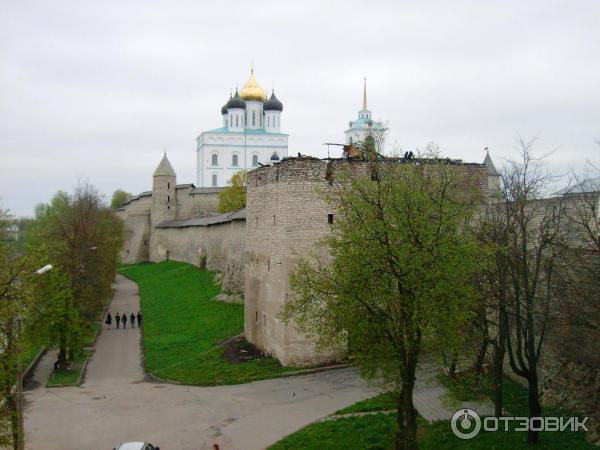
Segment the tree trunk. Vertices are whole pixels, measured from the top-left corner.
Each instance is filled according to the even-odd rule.
[[[416,412],[413,401],[413,394],[415,379],[415,368],[409,368],[408,370],[411,374],[403,382],[402,389],[398,401],[398,406],[397,423],[398,429],[396,437],[396,442],[395,446],[396,450],[417,450],[416,433],[417,429],[416,416]]]
[[[487,337],[483,337],[482,340],[478,355],[473,366],[473,371],[476,375],[481,373],[483,365],[489,344],[489,340]]]
[[[15,394],[10,394],[6,396],[6,405],[10,418],[12,439],[13,443],[13,450],[19,450],[19,428],[18,405],[18,400]]]
[[[60,330],[59,345],[59,352],[58,356],[59,366],[61,370],[66,370],[67,366],[67,349],[66,338],[64,330]]]
[[[538,382],[537,371],[534,366],[529,375],[528,380],[528,392],[529,414],[529,418],[537,417],[541,417],[541,406],[539,401],[538,386]],[[530,430],[528,432],[528,444],[537,444],[539,437],[539,432]],[[538,421],[535,421],[535,426],[539,425]]]
[[[501,417],[503,409],[503,365],[505,354],[505,339],[500,335],[494,349],[492,365],[494,388],[494,413],[495,417]]]

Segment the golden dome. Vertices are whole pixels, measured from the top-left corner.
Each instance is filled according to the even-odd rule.
[[[252,70],[249,78],[239,93],[241,98],[246,101],[259,101],[264,102],[266,99],[266,93],[258,83],[254,75]]]

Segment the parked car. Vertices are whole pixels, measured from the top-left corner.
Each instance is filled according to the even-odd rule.
[[[160,448],[153,445],[147,442],[128,442],[126,443],[122,443],[117,447],[112,450],[160,450]]]

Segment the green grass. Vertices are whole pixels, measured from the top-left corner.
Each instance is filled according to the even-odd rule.
[[[282,439],[269,449],[274,450],[320,450],[324,449],[333,450],[363,449],[376,450],[384,450],[392,448],[394,433],[394,416],[387,414],[378,414],[369,416],[341,418],[312,424]]]
[[[70,386],[77,385],[81,375],[81,371],[83,370],[84,364],[91,354],[91,352],[84,350],[69,361],[70,367],[64,370],[57,370],[53,371],[47,383],[47,387],[66,386]]]
[[[396,426],[394,414],[373,414],[375,415],[349,417],[312,424],[286,437],[274,445],[271,449],[333,449],[393,449]],[[527,443],[527,432],[482,432],[472,440],[462,440],[453,435],[449,421],[441,421],[430,423],[419,417],[417,435],[419,450],[518,450],[533,449]],[[539,443],[535,446],[535,450],[592,450],[598,448],[586,442],[583,432],[541,432]],[[480,400],[492,394],[492,385],[489,378],[484,378],[477,383],[471,378],[463,378],[454,383],[449,380],[440,378],[448,387],[453,398],[459,401],[466,400]],[[527,390],[519,384],[505,377],[504,390],[505,407],[515,416],[527,415]],[[388,394],[382,394],[357,403],[334,414],[341,414],[382,410],[393,408],[393,398]],[[561,411],[556,407],[544,407],[545,415],[555,415]],[[564,415],[571,416],[568,412],[562,411]]]
[[[195,385],[216,385],[241,383],[280,376],[291,370],[281,366],[277,360],[268,358],[236,364],[232,364],[223,359],[223,348],[217,346],[224,341],[243,332],[243,305],[211,301],[220,291],[220,287],[213,282],[213,273],[188,264],[170,261],[157,264],[139,264],[120,267],[119,272],[137,283],[139,287],[143,317],[143,334],[144,362],[146,371],[160,378]]]
[[[335,412],[336,415],[349,414],[351,413],[366,412],[393,410],[397,408],[397,402],[392,394],[384,393],[356,403],[348,407],[342,409]]]

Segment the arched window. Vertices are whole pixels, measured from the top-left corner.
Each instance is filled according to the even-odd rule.
[[[254,110],[252,112],[252,126],[255,126],[256,122],[256,114]]]
[[[239,155],[236,154],[232,155],[232,166],[238,166],[238,156]]]
[[[218,175],[214,174],[212,176],[212,186],[215,187],[217,186],[217,176]]]
[[[258,166],[258,157],[257,155],[253,155],[252,158],[252,166],[254,167]]]
[[[236,127],[240,126],[239,125],[239,117],[240,116],[236,115]]]
[[[217,166],[218,164],[218,155],[216,154],[212,154],[212,158],[211,163],[213,166]]]

